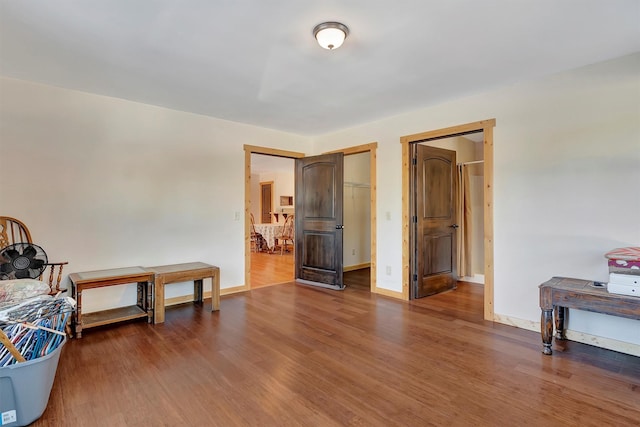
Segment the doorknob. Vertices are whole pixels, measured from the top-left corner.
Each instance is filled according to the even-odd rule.
[[[338,229],[344,229],[344,225],[336,225],[335,228]]]
[[[459,225],[455,224],[451,225],[450,226],[450,227],[455,229],[459,228]]]

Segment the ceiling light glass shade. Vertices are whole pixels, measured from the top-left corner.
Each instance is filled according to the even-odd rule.
[[[316,26],[313,31],[314,36],[318,42],[320,46],[326,49],[331,50],[339,48],[343,43],[349,32],[348,28],[343,24],[336,22],[326,22]]]

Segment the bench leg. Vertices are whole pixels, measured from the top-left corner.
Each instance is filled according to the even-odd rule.
[[[551,346],[552,346],[553,326],[553,309],[542,309],[541,318],[541,333],[543,345],[542,353],[546,355],[551,355],[552,351]]]
[[[196,279],[198,280],[194,280],[194,302],[201,303],[203,302],[203,295],[204,291],[203,286],[203,280],[201,279]]]
[[[216,266],[214,275],[212,278],[212,311],[218,311],[220,308],[220,271]]]
[[[165,306],[164,277],[161,275],[156,275],[154,287],[154,324],[163,323],[165,319]]]
[[[556,306],[555,309],[555,316],[556,334],[556,338],[560,340],[566,340],[565,333],[565,325],[566,307]]]

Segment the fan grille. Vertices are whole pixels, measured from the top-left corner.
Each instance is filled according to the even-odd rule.
[[[48,261],[46,253],[40,246],[30,243],[15,243],[0,250],[0,279],[4,280],[30,278],[34,279],[39,277],[45,269]]]

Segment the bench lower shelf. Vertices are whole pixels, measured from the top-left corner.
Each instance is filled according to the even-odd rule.
[[[135,305],[88,313],[83,313],[82,320],[82,325],[83,329],[101,326],[119,322],[148,317],[148,313],[138,306]]]

